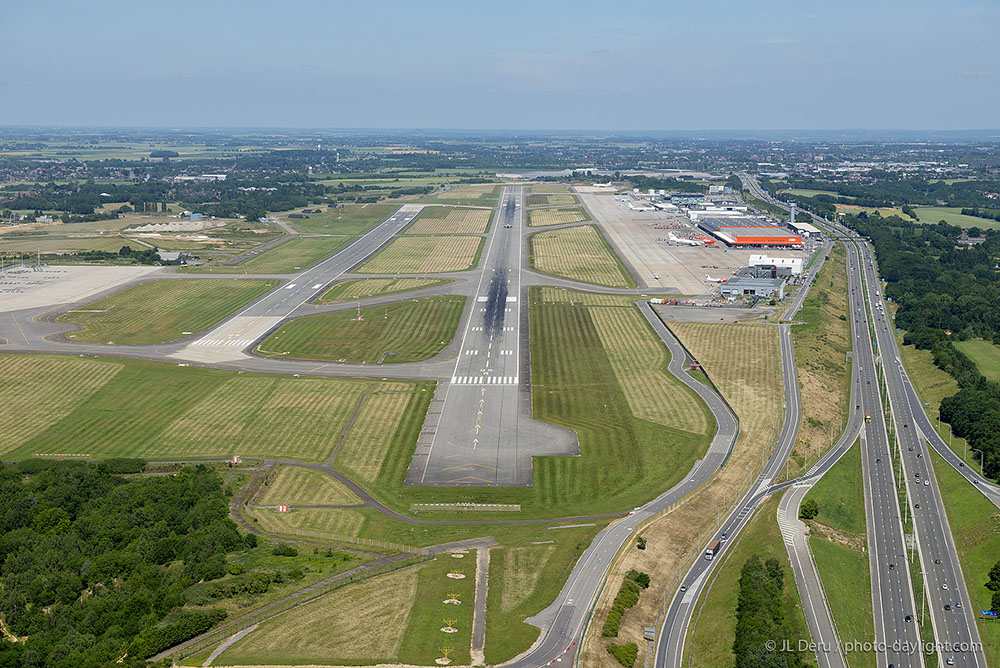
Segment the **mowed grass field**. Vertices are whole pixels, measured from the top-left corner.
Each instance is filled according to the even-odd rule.
[[[160,343],[181,338],[185,332],[196,332],[205,329],[218,322],[276,286],[278,281],[252,280],[182,279],[165,279],[142,283],[60,315],[57,321],[82,326],[82,330],[69,333],[68,338],[79,342],[112,343],[127,345]]]
[[[933,465],[960,561],[965,582],[974,610],[989,610],[991,606],[993,592],[986,588],[990,571],[1000,558],[1000,512],[975,488],[949,466],[932,450],[928,447],[928,455]],[[1000,660],[1000,625],[995,621],[985,620],[977,616],[977,623],[988,665],[997,665]]]
[[[98,458],[123,456],[148,458],[227,457],[238,454],[250,457],[282,457],[311,462],[323,462],[335,448],[355,409],[365,394],[379,391],[384,382],[364,379],[291,377],[233,373],[219,370],[123,359],[89,359],[33,356],[0,356],[0,372],[6,380],[0,387],[0,402],[23,409],[4,411],[0,418],[0,448],[7,458],[15,460],[48,453],[87,455]],[[395,390],[411,397],[427,394],[427,382],[391,383]],[[409,424],[415,416],[383,415],[388,424]],[[426,404],[416,400],[400,404],[401,411],[426,410]],[[354,423],[340,447],[348,446],[355,429],[369,428]],[[387,434],[387,440],[415,438],[415,434]]]
[[[376,279],[357,279],[345,281],[332,286],[315,301],[321,304],[329,304],[399,293],[448,284],[453,281],[443,279],[405,278],[401,279],[380,278]]]
[[[540,206],[560,206],[578,204],[579,202],[575,196],[571,194],[532,194],[527,197],[526,205],[529,207]]]
[[[361,273],[388,274],[405,274],[438,273],[467,270],[473,268],[477,263],[484,238],[477,236],[405,236],[397,238],[355,270]]]
[[[537,227],[571,223],[582,222],[590,220],[585,211],[580,207],[563,208],[533,209],[528,211],[528,226]]]
[[[288,223],[296,230],[302,233],[317,234],[352,235],[362,234],[389,217],[401,207],[396,204],[344,204],[338,207],[324,208],[321,214],[305,214],[308,218],[301,219],[289,218],[287,212],[276,216]]]
[[[183,270],[190,273],[261,274],[272,274],[293,273],[307,268],[327,257],[354,240],[352,236],[329,236],[327,237],[300,237],[292,239],[236,265],[218,265],[202,267],[194,266]]]
[[[546,184],[527,186],[526,191],[530,194],[572,193],[572,186],[564,184],[548,183]]]
[[[437,354],[454,336],[466,300],[465,296],[445,295],[363,308],[359,322],[357,310],[350,309],[300,318],[288,322],[262,342],[256,349],[257,354],[309,359],[372,363],[399,363],[425,360]]]
[[[318,470],[292,466],[282,466],[271,480],[257,501],[258,505],[275,505],[279,504],[300,505],[353,505],[362,503],[360,499],[338,480]]]
[[[933,206],[914,206],[913,208],[920,223],[934,224],[942,220],[949,224],[965,228],[976,227],[983,229],[1000,229],[1000,221],[961,214],[961,208]]]
[[[440,555],[430,561],[344,587],[264,623],[220,655],[213,665],[309,664],[320,665],[385,663],[392,662],[413,665],[434,665],[434,659],[442,656],[441,647],[451,647],[452,663],[468,666],[475,586],[475,555],[471,553],[461,560],[447,554]],[[457,633],[446,634],[440,630],[446,619],[452,621]],[[463,602],[459,606],[443,603],[453,595]],[[449,571],[466,575],[461,579],[448,578]]]
[[[489,184],[481,185],[456,185],[445,190],[419,197],[418,201],[428,203],[480,206],[492,207],[496,205],[500,196],[502,186]]]
[[[669,353],[633,306],[617,308],[574,306],[564,303],[546,303],[537,299],[537,288],[531,288],[531,325],[532,403],[535,418],[576,430],[582,457],[537,457],[534,464],[534,487],[541,503],[582,513],[585,500],[588,513],[632,506],[651,498],[677,481],[703,453],[715,428],[706,408],[689,388],[664,375]],[[636,358],[626,347],[637,344],[654,357],[648,361],[651,371],[636,365]],[[627,343],[616,341],[615,332],[624,332],[630,337]],[[641,397],[642,392],[663,393],[659,396]],[[590,495],[592,489],[602,490],[599,499]],[[656,392],[642,385],[653,381]],[[653,414],[662,406],[666,416]]]
[[[538,233],[530,237],[529,241],[531,266],[541,272],[578,281],[612,287],[635,287],[635,282],[603,237],[592,224]]]
[[[959,341],[954,342],[955,347],[972,359],[980,372],[989,380],[1000,382],[1000,347],[982,339]]]
[[[405,230],[404,234],[416,235],[465,234],[478,234],[487,232],[492,216],[492,210],[488,209],[461,208],[437,206],[425,207],[414,222]]]

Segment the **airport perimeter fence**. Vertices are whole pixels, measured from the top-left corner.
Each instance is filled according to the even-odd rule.
[[[305,539],[326,544],[335,543],[353,545],[379,551],[394,553],[410,554],[418,556],[430,556],[432,553],[430,549],[425,547],[416,547],[403,544],[375,539],[341,535],[305,529],[292,529],[283,526],[276,530],[272,527],[267,526],[269,522],[265,518],[265,522],[257,522],[268,535],[276,538],[299,539]],[[259,520],[263,519],[266,515],[262,513],[254,516]]]
[[[162,658],[170,658],[176,662],[209,649],[221,643],[238,632],[315,600],[342,587],[373,577],[385,574],[429,560],[431,556],[411,556],[411,557],[388,563],[372,568],[366,568],[363,563],[356,572],[349,575],[340,574],[331,578],[325,584],[321,582],[301,590],[301,596],[294,593],[288,597],[231,620],[218,627],[166,651],[158,656]]]

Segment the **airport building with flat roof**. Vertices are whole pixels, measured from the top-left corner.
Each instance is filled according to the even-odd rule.
[[[772,225],[767,225],[755,218],[745,217],[699,217],[697,223],[698,227],[729,245],[734,246],[756,246],[797,247],[802,245],[802,236],[785,228]]]
[[[783,299],[784,280],[780,278],[757,278],[740,276],[732,278],[720,285],[720,292],[722,296],[729,300],[751,297],[763,297],[779,299]]]
[[[748,263],[748,268],[758,277],[772,277],[801,275],[803,262],[801,258],[771,257],[763,254],[751,254]]]

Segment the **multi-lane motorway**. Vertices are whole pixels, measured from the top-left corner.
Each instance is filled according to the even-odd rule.
[[[930,615],[935,644],[927,649],[949,665],[985,666],[985,660],[948,521],[925,446],[928,438],[950,464],[997,504],[997,489],[961,463],[933,431],[901,364],[891,323],[886,311],[872,248],[845,227],[819,220],[847,238],[855,360],[859,368],[863,411],[871,415],[862,449],[876,641],[880,646],[877,657],[878,666],[923,666],[924,658],[916,625],[925,613]],[[926,599],[918,604],[914,599],[908,561],[919,557]],[[891,444],[882,420],[883,391],[890,406],[895,436]],[[903,539],[903,521],[912,514],[913,542],[908,545]],[[743,179],[758,197],[774,202],[753,179]],[[908,506],[900,509],[896,484],[905,483]],[[881,374],[875,374],[878,362]]]

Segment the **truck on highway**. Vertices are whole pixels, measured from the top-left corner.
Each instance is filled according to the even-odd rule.
[[[721,544],[719,540],[714,540],[709,546],[706,550],[704,556],[706,560],[712,560],[719,550]]]

